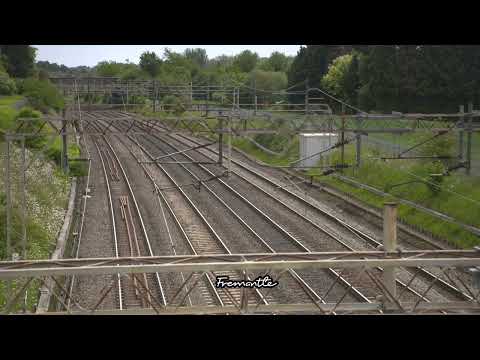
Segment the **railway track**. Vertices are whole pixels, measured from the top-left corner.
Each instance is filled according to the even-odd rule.
[[[323,209],[309,202],[294,192],[285,187],[282,183],[276,182],[264,176],[254,169],[233,159],[232,164],[254,177],[266,183],[270,186],[274,186],[294,199],[301,204],[303,208],[307,207],[322,215],[325,218],[334,223],[339,225],[346,231],[354,235],[365,242],[368,246],[377,248],[381,243],[376,240],[371,236],[363,232],[356,229],[342,220]],[[443,274],[435,274],[435,270],[431,271],[420,268],[415,271],[416,280],[423,279],[429,282],[434,281],[442,289],[441,294],[434,295],[446,296],[455,299],[470,300],[473,298],[462,290],[445,280],[442,276]],[[416,281],[410,282],[412,275],[410,271],[403,275],[399,273],[399,277],[406,279],[403,281],[398,281],[399,286],[405,288],[424,300],[428,301],[428,299],[422,296],[419,292],[414,290],[410,287],[415,285],[421,289],[426,287]],[[183,145],[190,147],[195,146],[204,145],[204,143],[199,142],[181,134],[172,135],[168,134],[171,139],[175,139],[179,142],[181,142],[178,138],[184,139]],[[201,150],[200,149],[195,153],[201,153],[205,156],[205,152],[210,152],[218,157],[217,152],[210,147],[206,147]],[[355,250],[344,242],[342,244],[351,250]],[[238,175],[247,181],[249,181],[246,177],[235,172]],[[210,160],[214,160],[216,156],[212,157],[207,156]],[[338,235],[331,237],[339,240]],[[154,127],[159,128],[158,123]],[[177,147],[175,151],[180,151]]]
[[[274,225],[273,227],[282,232],[288,237],[289,242],[284,241],[282,246],[287,246],[279,250],[283,251],[310,251],[298,240],[298,236],[293,235],[281,225],[276,222],[237,192],[220,179],[217,179],[232,192],[239,197],[251,207],[255,209],[260,216],[268,220],[270,229]],[[305,290],[317,301],[325,301],[313,288],[312,284],[316,282],[318,287],[318,280],[321,274],[314,272],[292,272],[290,275],[303,287],[301,288]],[[365,296],[353,286],[344,277],[340,276],[335,270],[330,269],[330,278],[339,279],[339,284],[350,291],[359,300],[369,302],[369,298]],[[209,185],[202,184],[202,188],[205,188],[228,208],[230,212],[235,213],[231,206],[225,205],[225,200],[226,196],[225,191],[220,192],[220,188],[210,189]],[[276,252],[265,239],[261,237],[257,232],[255,234],[257,238],[269,252]],[[202,180],[190,170],[184,165],[180,164],[197,182]],[[329,288],[333,280],[328,284],[323,283],[321,287],[324,289]],[[245,226],[249,226],[242,219],[240,215],[236,214],[237,217]],[[203,168],[210,176],[215,177],[215,175],[207,169]],[[303,279],[308,277],[311,280],[307,282]],[[374,298],[374,294],[370,294],[370,298]],[[222,200],[217,194],[221,194]],[[253,233],[255,231],[250,228]]]
[[[116,257],[135,256],[153,256],[151,246],[135,196],[128,177],[118,157],[105,135],[92,139],[102,164],[104,178],[106,182],[112,230],[113,245]],[[144,274],[140,276],[118,276],[116,280],[116,291],[115,296],[119,309],[150,307],[156,309],[166,305],[164,289],[159,274]]]
[[[173,178],[170,178],[168,172],[163,172],[173,185],[178,187],[179,192],[166,192],[156,191],[156,196],[163,209],[167,209],[180,231],[192,254],[220,254],[231,253],[222,240],[198,210],[190,199],[177,184]],[[217,305],[224,306],[231,305],[240,306],[241,304],[243,293],[241,289],[216,289],[214,285],[216,276],[228,276],[233,279],[238,278],[239,273],[231,271],[224,271],[201,274],[193,273],[185,280],[195,288],[202,294],[204,305]],[[137,147],[137,150],[128,147],[122,142],[136,161],[142,168],[145,174],[150,180],[154,188],[158,190],[158,186],[154,179],[155,173],[154,169],[148,169],[140,160],[142,156],[149,155],[141,147]],[[249,288],[247,291],[252,293],[247,296],[248,305],[252,306],[259,303],[268,304],[268,303],[258,290],[251,291]],[[172,305],[172,300],[179,298],[177,293],[170,297],[169,305]],[[180,219],[188,219],[188,222],[182,224]]]

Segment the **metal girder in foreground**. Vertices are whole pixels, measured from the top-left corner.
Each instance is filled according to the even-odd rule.
[[[0,279],[8,279],[22,277],[39,277],[44,276],[114,274],[170,272],[190,271],[194,272],[207,271],[232,270],[261,270],[270,269],[274,270],[291,269],[322,268],[361,268],[366,269],[381,266],[409,267],[426,266],[455,267],[469,267],[480,266],[480,251],[470,250],[433,250],[425,251],[382,252],[378,251],[302,253],[253,254],[209,255],[167,256],[124,258],[66,259],[53,261],[49,260],[21,261],[14,262],[10,261],[0,262]]]

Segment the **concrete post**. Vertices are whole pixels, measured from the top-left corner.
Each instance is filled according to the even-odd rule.
[[[396,251],[397,247],[397,203],[391,202],[386,202],[384,205],[384,222],[383,226],[384,234],[384,250],[388,252]],[[383,277],[383,281],[385,286],[388,290],[392,296],[396,297],[396,292],[395,267],[384,267]]]
[[[21,224],[22,222],[22,259],[26,260],[27,256],[27,247],[26,224],[26,170],[25,147],[25,137],[22,137],[21,142],[21,187],[22,191],[21,195],[22,215]]]
[[[11,184],[10,180],[11,176],[10,171],[11,171],[10,166],[10,142],[11,140],[9,134],[6,134],[5,139],[5,149],[6,147],[5,156],[6,169],[5,176],[6,204],[6,214],[7,212],[6,221],[6,258],[9,259],[11,258],[11,207]]]
[[[210,90],[209,86],[207,86],[206,99],[205,107],[206,113],[205,111],[205,116],[208,117],[209,110],[209,106]]]
[[[67,141],[67,129],[66,112],[64,108],[62,111],[62,135],[61,133],[62,139],[62,153],[61,166],[64,172],[68,174],[68,157],[67,148],[68,150]]]
[[[224,128],[223,124],[224,120],[223,117],[220,117],[219,120],[219,130],[221,131],[219,134],[219,153],[218,164],[221,166],[223,162],[223,128]]]
[[[11,259],[11,225],[12,227],[11,218],[11,208],[12,204],[11,199],[10,166],[10,138],[8,132],[5,136],[5,160],[6,164],[5,179],[6,203],[6,214],[7,212],[6,221],[6,259],[9,260]],[[9,280],[5,282],[6,287],[5,292],[6,298],[10,297],[12,290],[12,282]]]
[[[309,112],[309,80],[307,77],[306,81],[305,92],[305,114],[308,114]]]
[[[341,148],[341,164],[343,167],[344,162],[344,146],[345,134],[343,130],[344,130],[345,126],[345,106],[346,105],[342,104],[342,124],[341,141],[342,145]],[[344,171],[344,169],[343,168],[341,170],[342,175]]]
[[[459,150],[458,154],[459,160],[461,163],[463,160],[463,156],[464,156],[463,152],[464,148],[464,129],[463,131],[465,124],[464,117],[462,116],[460,120],[461,125],[461,129],[459,132]],[[460,105],[459,107],[459,111],[462,115],[464,112],[464,105]]]
[[[231,122],[231,117],[229,117],[228,120],[228,170],[227,174],[229,178],[230,177],[231,171],[231,143],[232,139]]]
[[[156,82],[157,81],[153,80],[153,97],[152,95],[153,101],[153,111],[155,114],[156,110],[156,103],[157,95],[156,86]]]
[[[359,133],[357,133],[356,138],[356,166],[357,168],[360,167],[361,163],[361,134]],[[361,119],[360,117],[357,117],[357,129],[360,129],[360,125]]]
[[[467,165],[466,170],[466,174],[470,176],[471,164],[471,156],[472,136],[472,127],[473,115],[469,115],[468,119],[467,136],[467,140],[466,159]],[[472,114],[473,110],[473,103],[469,101],[468,106],[468,113]]]

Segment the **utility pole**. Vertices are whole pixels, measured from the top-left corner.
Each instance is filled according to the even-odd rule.
[[[231,143],[232,139],[231,122],[232,117],[229,117],[228,120],[228,158],[227,177],[230,177],[231,173]]]
[[[68,158],[67,147],[68,149],[67,142],[67,129],[66,112],[64,108],[62,111],[62,148],[61,165],[64,172],[64,173],[68,173]]]
[[[472,135],[472,129],[473,113],[472,115],[473,109],[473,102],[469,102],[468,105],[468,111],[470,115],[469,114],[468,121],[467,140],[466,159],[467,163],[466,172],[467,175],[470,175],[471,165],[471,155]]]
[[[341,141],[342,145],[341,146],[341,164],[342,166],[341,171],[342,175],[344,171],[343,166],[345,162],[344,161],[344,138],[345,132],[344,134],[345,122],[345,106],[342,102],[342,124]]]
[[[22,258],[24,261],[27,257],[27,246],[26,223],[26,174],[25,143],[25,136],[22,136],[21,141],[21,185],[22,191],[21,195],[22,211],[22,220],[21,218],[22,226]]]
[[[234,88],[233,91],[232,109],[232,112],[235,111],[236,95],[236,88]]]
[[[384,205],[384,222],[383,226],[384,232],[384,251],[392,252],[396,251],[397,247],[397,204],[393,202],[386,202]],[[390,294],[396,299],[396,290],[395,267],[385,267],[383,274],[383,281],[385,286]]]
[[[256,85],[256,78],[254,78],[254,113],[255,117],[257,113],[257,102]]]
[[[90,94],[90,80],[91,79],[87,78],[87,96],[89,105],[91,105]],[[91,109],[92,108],[88,109],[91,110]]]
[[[11,260],[11,225],[12,227],[11,218],[11,205],[12,207],[11,198],[11,186],[10,179],[11,175],[10,162],[10,142],[11,140],[9,131],[5,136],[5,146],[6,150],[5,153],[6,171],[5,176],[6,204],[6,256],[7,260]]]
[[[305,114],[308,114],[309,112],[309,80],[307,76],[305,83]]]
[[[126,84],[126,104],[129,105],[129,82],[127,79]]]
[[[220,117],[219,120],[219,131],[220,129],[219,138],[219,153],[218,164],[221,166],[223,162],[223,130],[224,126],[223,125],[224,121],[223,117]]]
[[[193,82],[190,82],[190,106],[193,107]]]
[[[463,115],[464,113],[464,105],[460,105],[459,107],[459,111],[462,116],[460,119],[460,126],[461,130],[459,132],[459,153],[458,158],[459,156],[459,161],[462,162],[464,154],[463,155],[464,147],[464,134],[465,120]]]
[[[357,132],[356,139],[356,166],[357,168],[360,167],[361,163],[361,133],[359,132]],[[357,125],[357,129],[360,130],[361,118],[357,116],[357,122],[356,120]]]
[[[11,225],[12,227],[11,218],[12,203],[11,198],[11,191],[10,176],[11,178],[10,169],[10,134],[8,131],[5,135],[5,159],[6,165],[5,179],[6,201],[6,260],[10,261],[12,256],[11,253]],[[12,283],[9,279],[6,283],[6,289],[5,293],[7,300],[10,296],[12,291]]]
[[[209,102],[210,88],[208,85],[207,87],[205,107],[206,113],[205,111],[205,116],[208,117],[208,113],[209,111],[208,106],[209,108]]]
[[[153,110],[154,114],[156,111],[156,100],[157,96],[156,87],[156,82],[154,78],[153,83]]]

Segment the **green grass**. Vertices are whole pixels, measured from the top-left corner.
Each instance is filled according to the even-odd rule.
[[[7,106],[12,106],[16,103],[24,98],[23,96],[19,95],[14,95],[10,96],[0,97],[0,107]]]
[[[480,211],[480,190],[478,178],[457,174],[444,177],[440,186],[444,189],[438,192],[432,191],[434,187],[422,182],[417,182],[395,187],[390,186],[417,179],[406,172],[408,172],[427,179],[431,171],[431,163],[415,161],[393,161],[363,160],[362,166],[358,169],[349,169],[345,171],[345,175],[355,179],[360,182],[374,187],[397,197],[410,200],[414,202],[449,215],[461,222],[475,226],[480,227],[480,219],[477,215]],[[399,216],[409,223],[421,227],[456,246],[467,248],[480,244],[480,238],[457,225],[441,220],[431,215],[415,209],[402,203],[399,207]],[[365,190],[359,189],[334,177],[322,177],[320,180],[379,209],[383,207],[383,202],[389,199],[377,195]],[[353,163],[354,151],[353,145],[347,145],[345,151],[347,163]],[[469,201],[446,190],[449,190],[461,194],[477,202]],[[309,170],[309,175],[318,175],[318,169]],[[332,156],[334,161],[339,161],[339,152]]]

